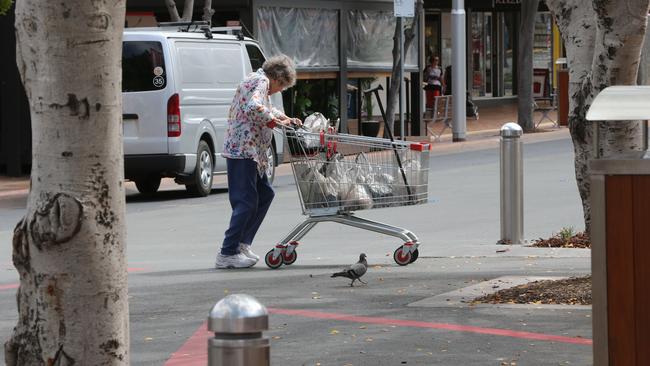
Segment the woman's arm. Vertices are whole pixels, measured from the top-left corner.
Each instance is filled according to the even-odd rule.
[[[264,102],[267,97],[268,89],[268,82],[263,79],[258,79],[256,82],[248,84],[248,90],[245,90],[242,110],[249,119],[252,122],[259,125],[269,125],[274,123],[276,119],[271,109],[267,108]]]

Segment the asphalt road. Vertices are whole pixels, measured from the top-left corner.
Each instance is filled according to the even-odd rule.
[[[213,304],[228,293],[250,293],[272,309],[270,331],[273,365],[586,365],[591,364],[591,312],[590,308],[523,306],[472,306],[466,303],[419,305],[413,303],[503,276],[572,276],[590,273],[589,250],[571,249],[541,249],[522,246],[496,246],[499,235],[499,159],[495,141],[488,141],[465,151],[433,150],[429,185],[430,201],[427,205],[360,211],[359,216],[408,228],[421,238],[420,260],[406,267],[399,267],[392,261],[392,252],[401,243],[394,238],[333,223],[318,224],[300,243],[297,263],[271,272],[262,262],[250,270],[213,270],[214,258],[230,216],[226,186],[220,181],[208,198],[189,198],[181,186],[172,186],[153,199],[142,199],[130,184],[127,188],[127,217],[132,359],[133,365],[205,364],[205,360],[180,346],[205,345],[205,333],[199,330]],[[546,141],[525,143],[525,237],[529,240],[550,236],[564,227],[582,230],[582,214],[573,172],[573,149],[566,134],[557,134]],[[14,293],[17,276],[11,264],[11,233],[24,210],[24,197],[0,200],[0,300],[0,335],[6,339],[16,321]],[[276,198],[252,248],[261,256],[303,218],[289,166],[282,166],[275,181]],[[330,273],[355,261],[361,251],[366,253],[371,266],[366,277],[369,285],[350,288],[345,280],[328,278]]]

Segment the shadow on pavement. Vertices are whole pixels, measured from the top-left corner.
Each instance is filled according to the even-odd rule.
[[[184,199],[204,199],[204,197],[195,197],[191,195],[184,189],[177,190],[172,190],[158,191],[155,195],[151,196],[143,195],[134,191],[127,191],[126,196],[126,203],[147,202],[161,202],[173,200]],[[218,194],[223,194],[228,192],[228,188],[213,188],[211,191],[211,195]]]

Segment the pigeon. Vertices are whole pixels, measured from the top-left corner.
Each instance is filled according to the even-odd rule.
[[[368,284],[360,279],[366,272],[368,264],[367,263],[365,254],[361,253],[359,257],[359,261],[358,262],[339,272],[332,274],[331,278],[336,277],[344,277],[348,278],[352,280],[350,286],[353,287],[354,282],[357,280],[364,284]]]

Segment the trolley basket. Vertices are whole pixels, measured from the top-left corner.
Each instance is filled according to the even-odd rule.
[[[397,237],[405,242],[395,251],[394,258],[399,265],[405,265],[417,260],[419,241],[416,236],[408,230],[355,216],[353,211],[422,204],[428,202],[429,144],[403,141],[392,141],[387,139],[328,132],[311,132],[300,129],[285,128],[289,149],[291,165],[303,213],[308,218],[298,225],[273,249],[268,252],[265,259],[270,269],[294,263],[297,255],[295,251],[298,241],[312,229],[318,222],[331,221]]]

